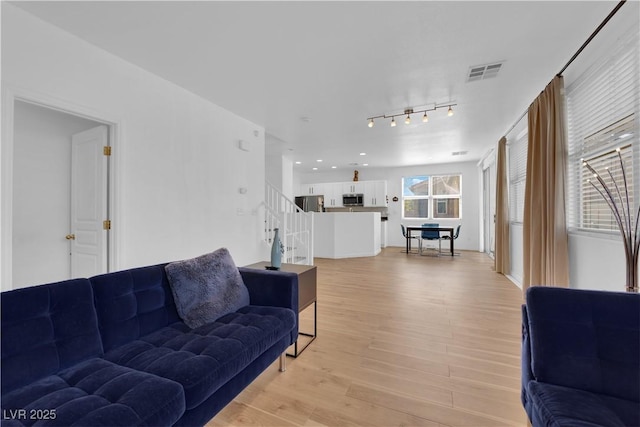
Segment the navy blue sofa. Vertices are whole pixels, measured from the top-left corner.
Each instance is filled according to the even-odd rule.
[[[532,287],[526,291],[526,303],[523,307],[522,376],[522,402],[533,426],[569,426],[573,427],[616,426],[640,426],[640,294],[541,287]]]
[[[284,360],[284,351],[297,339],[298,279],[296,274],[238,268],[249,291],[250,305],[196,329],[189,329],[178,316],[163,264],[105,274],[87,279],[79,279],[8,291],[1,294],[1,360],[2,426],[133,426],[204,425],[276,359]]]

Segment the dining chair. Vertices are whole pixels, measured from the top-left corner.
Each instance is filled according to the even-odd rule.
[[[422,251],[422,240],[421,236],[416,236],[412,235],[411,238],[411,239],[415,239],[418,243],[418,253],[421,253]],[[405,227],[403,224],[399,224],[401,225],[402,234],[405,239],[407,238],[407,232]]]
[[[453,240],[459,239],[458,238],[459,234],[461,226],[462,225],[458,225],[453,236]],[[441,238],[443,240],[449,241],[451,238],[449,234],[444,234],[446,235],[442,235]],[[460,252],[454,252],[454,255],[460,255]]]
[[[431,241],[438,240],[439,244],[438,251],[438,255],[440,255],[441,249],[441,241],[440,232],[437,230],[423,230],[421,234],[421,239],[424,240]],[[436,223],[425,223],[421,225],[424,228],[438,228],[440,224]],[[422,250],[419,252],[422,254]],[[421,248],[424,249],[424,246]]]

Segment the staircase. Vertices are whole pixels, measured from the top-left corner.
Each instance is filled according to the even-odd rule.
[[[264,240],[271,247],[275,227],[279,229],[279,234],[284,250],[282,262],[286,263],[312,265],[313,261],[313,215],[302,210],[270,183],[265,182],[265,197],[264,201],[265,217]]]

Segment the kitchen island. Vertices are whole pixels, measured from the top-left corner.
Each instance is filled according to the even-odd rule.
[[[381,239],[380,230],[381,214],[377,212],[324,212],[322,213],[314,213],[314,256],[321,258],[342,258],[375,256],[381,252]]]

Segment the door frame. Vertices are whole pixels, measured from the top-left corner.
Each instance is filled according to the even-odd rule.
[[[113,226],[108,234],[107,272],[117,270],[120,264],[122,228],[120,194],[119,190],[121,181],[119,166],[122,158],[121,147],[123,125],[122,120],[105,113],[58,98],[20,88],[12,87],[2,84],[2,143],[0,149],[0,190],[2,195],[0,202],[0,280],[1,290],[6,291],[14,288],[12,279],[13,201],[13,171],[14,149],[14,109],[16,101],[29,103],[53,110],[95,121],[105,125],[109,128],[108,143],[113,149],[108,164],[107,212]]]
[[[477,164],[479,181],[479,192],[481,196],[479,199],[479,209],[480,251],[485,253],[490,257],[492,257],[490,243],[488,248],[486,242],[487,237],[491,232],[491,226],[487,227],[487,220],[494,220],[491,218],[487,218],[487,211],[486,213],[487,201],[490,205],[491,199],[490,195],[491,194],[486,194],[486,184],[487,186],[485,171],[489,170],[490,173],[492,168],[496,168],[496,153],[495,148],[491,148],[485,153]],[[491,179],[488,180],[489,187],[491,183]],[[489,192],[491,192],[491,188],[489,188]]]

